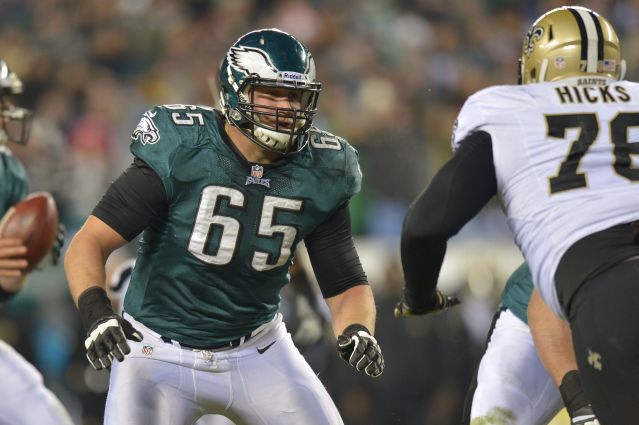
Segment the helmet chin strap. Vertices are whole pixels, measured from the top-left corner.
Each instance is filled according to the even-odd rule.
[[[627,68],[626,63],[626,61],[622,59],[620,65],[620,75],[619,80],[624,80],[625,78]]]

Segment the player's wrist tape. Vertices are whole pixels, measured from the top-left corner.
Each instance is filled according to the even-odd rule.
[[[351,335],[355,334],[360,331],[363,331],[370,335],[371,335],[370,331],[363,325],[355,323],[348,326],[343,330],[342,334],[345,335]]]
[[[103,288],[94,286],[82,292],[78,300],[78,308],[81,316],[81,320],[84,330],[88,333],[94,327],[95,323],[102,320],[107,317],[115,316],[111,303],[104,289]]]
[[[583,392],[580,375],[578,370],[572,370],[565,374],[559,387],[559,390],[569,415],[572,417],[575,411],[589,405],[587,398]]]

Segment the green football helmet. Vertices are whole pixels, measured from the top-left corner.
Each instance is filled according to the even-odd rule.
[[[221,62],[218,77],[218,84],[220,92],[220,105],[227,121],[260,147],[284,155],[298,151],[303,148],[308,141],[307,135],[315,115],[321,84],[316,81],[316,72],[314,60],[308,49],[299,41],[288,33],[275,29],[263,29],[250,32],[238,39],[231,47]],[[300,109],[291,107],[285,108],[261,105],[254,102],[254,91],[261,88],[268,89],[284,89],[290,92],[289,97],[300,101]]]
[[[1,119],[0,136],[0,144],[5,144],[9,142],[24,144],[28,141],[32,114],[29,110],[15,106],[10,98],[23,92],[23,86],[21,81],[16,75],[8,66],[4,60],[0,59],[0,115]]]

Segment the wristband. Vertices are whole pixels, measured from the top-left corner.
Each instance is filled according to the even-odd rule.
[[[93,327],[95,323],[106,317],[115,316],[111,303],[104,289],[96,286],[92,286],[81,293],[78,299],[78,308],[81,316],[81,320],[84,330],[88,333]]]
[[[571,417],[572,417],[575,411],[581,408],[588,406],[589,404],[583,391],[581,383],[580,375],[578,370],[572,370],[565,374],[559,387],[559,390],[567,410]]]
[[[355,334],[359,331],[363,331],[370,335],[371,335],[370,331],[364,326],[360,324],[355,323],[350,325],[345,328],[342,332],[343,335],[351,335]]]

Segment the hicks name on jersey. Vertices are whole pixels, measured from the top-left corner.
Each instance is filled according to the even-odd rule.
[[[599,102],[608,103],[612,102],[616,103],[620,102],[627,103],[631,101],[631,97],[624,87],[616,85],[607,85],[599,86],[587,85],[569,86],[567,85],[554,88],[562,104],[571,103],[595,103]]]

